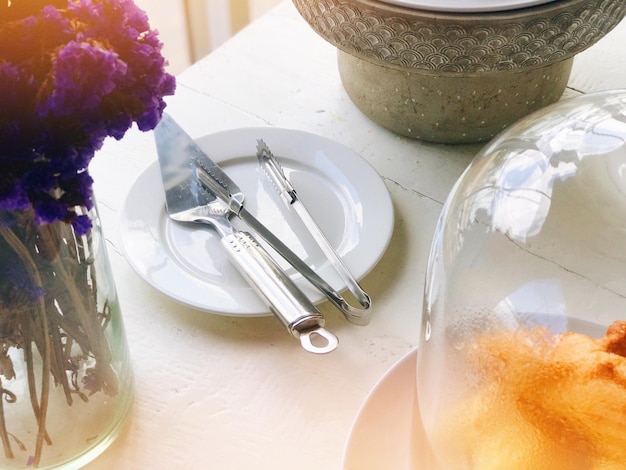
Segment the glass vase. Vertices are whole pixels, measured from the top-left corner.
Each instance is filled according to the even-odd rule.
[[[518,122],[483,149],[462,175],[446,201],[434,237],[426,278],[422,330],[417,365],[419,408],[426,434],[441,469],[559,470],[624,468],[626,457],[626,207],[626,91],[610,91],[565,100]]]
[[[104,451],[119,433],[132,405],[133,389],[131,365],[117,296],[98,215],[95,208],[80,214],[91,222],[91,228],[75,229],[70,223],[60,222],[42,225],[34,223],[32,211],[0,212],[0,342],[0,469],[44,468],[80,468]]]

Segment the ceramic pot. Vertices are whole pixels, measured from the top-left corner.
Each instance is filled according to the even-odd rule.
[[[301,15],[318,34],[338,48],[338,64],[343,85],[354,104],[373,121],[402,135],[435,142],[456,143],[487,141],[521,117],[558,100],[562,94],[568,81],[574,56],[592,45],[619,23],[626,13],[626,3],[622,0],[559,0],[527,8],[490,12],[464,13],[426,11],[388,4],[373,0],[293,0]]]

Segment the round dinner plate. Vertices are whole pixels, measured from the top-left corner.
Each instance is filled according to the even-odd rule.
[[[406,470],[434,470],[438,469],[424,433],[418,408],[416,380],[417,374],[417,351],[413,350],[396,363],[379,381],[368,395],[352,425],[343,456],[343,470],[378,470],[383,469]]]
[[[208,135],[197,139],[198,143],[242,189],[245,195],[244,206],[339,292],[345,286],[293,210],[287,208],[259,165],[256,155],[257,139],[263,139],[280,163],[298,195],[356,279],[362,279],[380,259],[387,247],[393,230],[393,206],[385,184],[373,167],[352,150],[336,142],[307,132],[269,127],[235,129]],[[218,234],[207,225],[191,224],[185,225],[172,221],[167,216],[159,167],[157,161],[142,173],[131,188],[123,208],[120,226],[123,250],[131,265],[141,277],[158,290],[185,305],[218,314],[246,316],[270,315],[269,310],[232,264],[220,247]],[[274,257],[314,303],[326,298],[280,257]],[[231,220],[239,229],[249,230],[234,216]]]
[[[461,1],[457,0],[379,0],[380,2],[416,9],[453,13],[457,12],[462,13],[493,12],[510,10],[535,6],[553,2],[554,0],[465,0]]]

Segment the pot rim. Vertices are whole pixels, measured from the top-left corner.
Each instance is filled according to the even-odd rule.
[[[559,0],[528,8],[496,12],[456,13],[426,11],[384,3],[376,0],[292,0],[300,14],[319,35],[342,51],[373,63],[410,70],[422,70],[434,72],[471,73],[534,68],[570,58],[594,44],[616,26],[626,14],[626,3],[622,0]]]

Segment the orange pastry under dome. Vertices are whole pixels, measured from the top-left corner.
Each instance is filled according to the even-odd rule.
[[[611,91],[570,98],[521,120],[485,147],[459,179],[445,204],[433,242],[426,279],[422,336],[418,352],[418,391],[420,411],[427,436],[442,469],[529,469],[560,470],[625,468],[626,449],[626,91]]]

